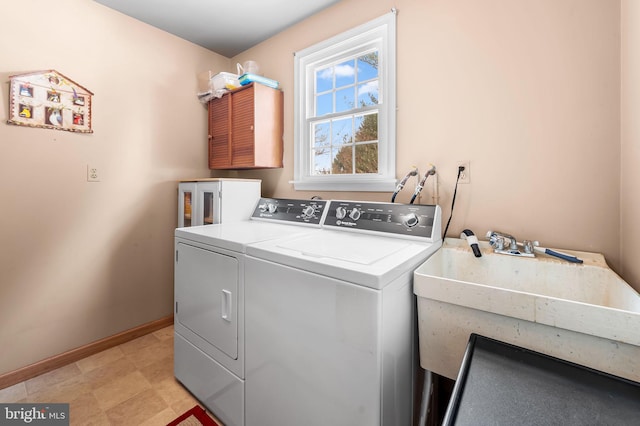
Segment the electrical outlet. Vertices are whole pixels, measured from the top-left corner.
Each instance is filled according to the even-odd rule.
[[[462,161],[458,161],[457,166],[460,167],[464,167],[464,170],[460,173],[460,177],[459,178],[458,183],[463,184],[470,184],[470,162],[469,160],[466,160]]]
[[[87,181],[90,182],[98,182],[100,181],[100,177],[98,168],[94,165],[87,164]]]

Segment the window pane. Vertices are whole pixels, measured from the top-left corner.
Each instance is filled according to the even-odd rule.
[[[354,142],[353,141],[353,131],[352,118],[348,118],[344,119],[332,120],[332,145],[340,145]]]
[[[373,80],[358,86],[358,107],[363,107],[378,104],[379,95],[378,88],[378,80]]]
[[[322,175],[331,173],[331,150],[329,146],[324,148],[314,149],[313,152],[313,168],[312,173],[315,175]]]
[[[316,116],[321,116],[333,112],[333,95],[331,91],[329,93],[322,95],[316,97]]]
[[[318,175],[329,174],[330,172],[331,161],[330,132],[331,127],[329,122],[319,122],[321,123],[316,123],[312,126],[313,156],[312,160],[313,164],[312,171],[312,175]]]
[[[336,93],[336,112],[342,112],[352,110],[355,106],[355,88],[352,86],[345,89],[339,90]]]
[[[341,63],[335,66],[336,82],[336,88],[354,84],[355,80],[355,60],[350,60]]]
[[[330,131],[330,123],[326,122],[316,123],[312,126],[312,136],[313,144],[315,148],[330,144],[330,137],[329,139]]]
[[[378,143],[372,143],[371,144],[355,145],[356,168],[355,173],[378,173]]]
[[[368,114],[355,117],[355,142],[378,141],[378,112]]]
[[[376,78],[378,77],[378,51],[373,52],[359,57],[357,65],[358,67],[358,81],[363,81]]]
[[[324,92],[333,89],[333,68],[329,67],[317,71],[315,76],[316,84],[316,93]]]
[[[353,174],[353,145],[345,145],[347,146],[337,147],[333,149],[333,158],[331,170],[333,174]]]

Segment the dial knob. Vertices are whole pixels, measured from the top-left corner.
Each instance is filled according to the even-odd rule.
[[[261,204],[259,206],[260,211],[263,212],[275,213],[277,210],[277,205],[272,203],[267,203]]]
[[[345,218],[347,214],[346,208],[342,206],[338,206],[336,210],[336,218],[341,220]]]
[[[308,219],[313,217],[315,213],[315,208],[312,206],[307,206],[303,208],[302,214],[305,219]]]
[[[404,219],[404,223],[407,227],[411,228],[416,226],[419,222],[419,220],[418,216],[414,213],[410,213],[406,215]]]
[[[360,218],[361,214],[360,210],[357,209],[357,208],[353,208],[349,214],[349,216],[352,220],[356,221]]]

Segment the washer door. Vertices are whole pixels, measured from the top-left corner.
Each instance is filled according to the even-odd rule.
[[[175,264],[175,282],[176,318],[178,322],[232,358],[237,360],[238,354],[238,329],[237,322],[238,300],[238,260],[233,257],[181,243],[177,243],[177,260]]]
[[[338,425],[344,426],[381,425],[382,401],[381,303],[378,291],[249,257],[245,263],[245,341],[246,347],[245,426],[278,425],[296,425],[315,426]],[[406,398],[406,412],[410,414],[410,398]],[[390,377],[390,388],[400,379]],[[409,394],[411,382],[403,378]],[[388,424],[408,425],[408,421]],[[410,356],[404,364],[410,366]]]

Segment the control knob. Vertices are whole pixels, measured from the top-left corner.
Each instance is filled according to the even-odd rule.
[[[349,216],[352,220],[356,221],[360,218],[361,214],[361,212],[359,209],[355,208],[353,208],[349,214]]]
[[[419,222],[419,217],[414,213],[410,213],[406,215],[404,219],[404,223],[407,227],[411,228],[416,226]]]
[[[313,217],[315,213],[315,209],[314,207],[309,205],[309,206],[304,207],[302,213],[303,218],[308,219],[312,218]]]
[[[336,218],[340,220],[344,219],[346,217],[347,213],[347,212],[345,208],[346,207],[340,206],[336,208]]]
[[[264,212],[275,213],[277,210],[277,205],[276,205],[272,203],[266,203],[259,205],[260,212]]]

